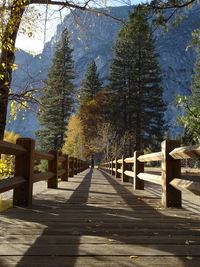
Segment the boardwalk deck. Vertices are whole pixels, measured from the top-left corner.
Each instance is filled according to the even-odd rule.
[[[94,169],[85,171],[66,182],[60,182],[58,189],[49,189],[35,196],[32,207],[26,208],[15,207],[1,213],[0,218],[0,267],[15,266],[68,266],[139,266],[199,266],[200,258],[200,217],[185,210],[171,209],[164,210],[160,206],[160,199],[149,191],[137,191],[133,192],[131,184],[122,185],[120,181],[98,170]]]

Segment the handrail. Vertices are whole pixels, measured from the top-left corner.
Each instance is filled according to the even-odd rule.
[[[19,186],[25,182],[27,180],[23,177],[21,177],[17,176],[19,177],[14,177],[0,180],[0,193],[2,193],[15,188]]]
[[[63,155],[54,150],[47,153],[38,151],[35,150],[35,140],[28,138],[18,138],[16,144],[9,143],[4,141],[0,141],[0,154],[15,155],[15,168],[14,177],[0,180],[0,193],[5,192],[11,189],[14,189],[13,198],[13,204],[18,206],[31,204],[32,202],[33,184],[38,181],[47,180],[48,188],[58,188],[58,177],[60,177],[62,181],[68,181],[68,177],[72,177],[76,174],[83,171],[88,168],[88,164],[84,161],[73,157],[68,157],[68,155]],[[34,168],[35,160],[48,160],[48,171],[41,173],[34,173]]]
[[[26,153],[26,149],[23,147],[19,145],[11,143],[4,141],[0,141],[0,154],[13,155],[20,155]]]
[[[191,192],[197,195],[200,195],[200,181],[195,181],[185,180],[186,176],[183,172],[181,180],[181,170],[180,159],[191,158],[200,158],[200,144],[192,146],[180,147],[180,143],[176,140],[166,140],[161,143],[161,151],[159,152],[144,154],[140,151],[134,151],[134,157],[124,158],[126,157],[111,159],[111,160],[100,165],[101,169],[106,171],[111,175],[115,174],[115,178],[121,178],[121,182],[125,182],[129,181],[129,177],[133,177],[133,183],[134,189],[144,189],[144,181],[148,181],[162,186],[162,203],[164,207],[181,207],[181,192],[186,190]],[[161,161],[161,168],[155,168],[152,172],[152,168],[144,168],[144,163],[147,162],[152,162],[155,161]],[[130,168],[130,164],[132,164],[131,170]],[[183,171],[185,170],[183,167]]]
[[[157,152],[155,153],[145,154],[138,157],[138,160],[141,162],[147,162],[158,161],[162,160],[163,155],[162,152]]]
[[[35,152],[34,156],[35,160],[54,160],[54,156],[52,154],[38,151],[35,151]]]
[[[200,145],[192,145],[194,146],[189,146],[176,148],[172,151],[169,153],[171,157],[173,157],[175,159],[182,159],[195,158],[199,158],[200,156]]]

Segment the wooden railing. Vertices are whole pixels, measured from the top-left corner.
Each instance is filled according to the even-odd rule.
[[[68,181],[68,177],[72,177],[88,168],[88,163],[79,159],[60,154],[55,150],[50,151],[49,153],[45,153],[41,152],[35,150],[35,140],[28,138],[19,138],[15,145],[4,141],[0,141],[0,154],[15,155],[15,164],[14,177],[4,179],[0,180],[0,193],[5,192],[9,190],[14,189],[13,194],[13,205],[19,205],[26,206],[32,203],[33,187],[33,183],[40,181],[47,180],[47,184],[48,188],[58,188],[58,177],[60,177],[62,181]],[[48,171],[43,173],[34,173],[35,160],[48,160]]]
[[[195,176],[199,176],[199,181],[193,181],[184,176],[186,175],[181,172],[181,164],[180,160],[188,158],[200,158],[200,145],[197,145],[185,147],[180,147],[179,141],[173,140],[166,140],[161,143],[161,151],[159,152],[147,154],[144,155],[142,151],[135,151],[133,157],[127,158],[118,159],[116,158],[104,163],[98,167],[119,179],[121,177],[123,183],[129,180],[129,176],[133,178],[133,186],[134,190],[139,189],[144,189],[144,181],[148,181],[160,185],[162,188],[162,205],[165,207],[181,207],[182,202],[181,195],[181,191],[188,191],[198,195],[200,195],[200,177],[197,172]],[[147,168],[143,167],[145,162],[152,162],[154,161],[160,161],[161,163],[160,173],[154,171],[153,168]],[[146,172],[146,171],[151,170],[150,172]]]

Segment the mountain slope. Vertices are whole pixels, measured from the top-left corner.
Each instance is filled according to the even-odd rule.
[[[121,26],[120,22],[111,19],[104,16],[98,16],[92,13],[78,11],[74,21],[74,16],[70,15],[66,16],[62,25],[58,25],[56,34],[46,46],[42,54],[35,58],[27,60],[32,63],[28,65],[29,71],[28,73],[32,73],[33,78],[30,78],[26,71],[16,70],[12,86],[16,87],[28,79],[33,81],[35,76],[38,80],[46,78],[47,71],[51,63],[51,59],[55,50],[55,43],[60,37],[63,28],[67,27],[71,38],[74,51],[73,55],[75,63],[75,68],[77,76],[76,82],[77,88],[84,75],[88,65],[93,60],[95,60],[102,81],[107,82],[109,65],[112,59],[113,47],[118,31]],[[199,19],[199,6],[188,11],[188,18],[183,20],[178,27],[170,27],[168,34],[163,34],[159,28],[153,33],[156,41],[156,50],[160,56],[159,60],[163,74],[163,86],[165,90],[164,98],[168,105],[166,115],[166,119],[169,123],[171,136],[176,136],[181,130],[174,125],[174,123],[177,112],[173,103],[174,95],[178,93],[185,94],[189,94],[189,90],[191,82],[191,76],[196,55],[193,49],[186,49],[191,38],[191,32],[198,27]],[[34,136],[34,132],[38,127],[37,120],[33,114],[28,113],[25,121],[18,120],[8,125],[8,129],[12,129],[16,132],[28,136]],[[128,19],[128,15],[132,10],[127,7],[115,7],[110,9],[112,16],[120,17],[124,19]],[[23,51],[16,54],[16,61],[21,67],[24,63],[27,56]],[[30,127],[24,132],[25,127],[31,119]]]

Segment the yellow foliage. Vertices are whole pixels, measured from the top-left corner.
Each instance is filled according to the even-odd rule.
[[[1,155],[0,162],[0,178],[2,178],[6,176],[12,175],[14,171],[14,156],[10,155]],[[6,141],[12,143],[16,143],[16,140],[21,136],[13,132],[11,132],[5,131],[4,137],[4,141]]]
[[[79,114],[75,114],[71,116],[69,122],[67,126],[66,137],[65,142],[63,146],[62,151],[64,154],[68,154],[70,156],[77,157],[83,159],[85,159],[87,152],[86,144],[85,139],[83,127],[82,122],[80,118]]]

